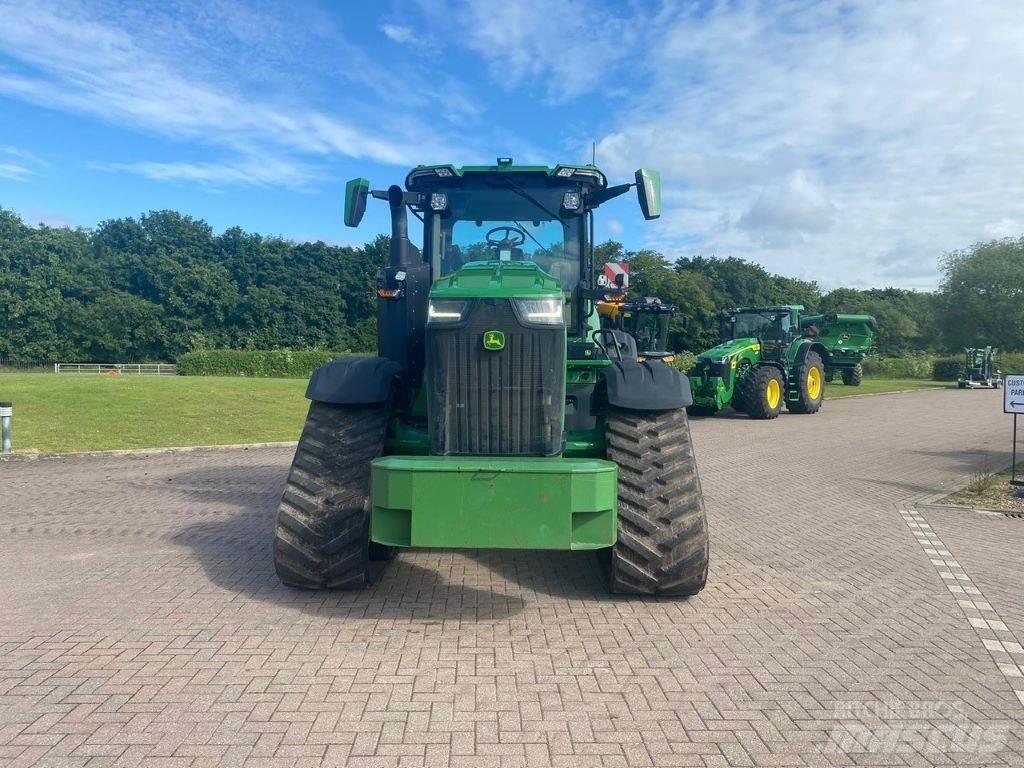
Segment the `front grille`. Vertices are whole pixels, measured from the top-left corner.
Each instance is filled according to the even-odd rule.
[[[561,452],[564,396],[565,327],[544,328],[521,326],[508,299],[482,299],[475,301],[468,319],[455,328],[428,324],[427,341],[428,406],[431,453],[436,455],[551,456]],[[488,331],[502,331],[506,337],[504,349],[492,351],[483,348],[483,334]]]

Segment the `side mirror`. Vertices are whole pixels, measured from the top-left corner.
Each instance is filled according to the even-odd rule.
[[[649,169],[640,169],[635,172],[635,178],[638,198],[641,209],[646,220],[651,220],[661,217],[661,203],[660,172]]]
[[[344,222],[347,227],[357,227],[361,221],[366,209],[366,204],[369,192],[369,180],[361,178],[357,178],[347,181],[345,195]]]

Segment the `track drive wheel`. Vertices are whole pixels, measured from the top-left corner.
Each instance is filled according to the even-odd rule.
[[[307,589],[353,589],[365,586],[369,581],[367,566],[370,559],[389,559],[394,549],[372,544],[369,539],[369,501],[371,461],[382,454],[388,416],[386,405],[343,406],[312,402],[277,514],[273,552],[275,569],[281,581],[288,586]]]
[[[694,595],[704,587],[707,579],[709,556],[709,535],[702,493],[685,409],[671,411],[645,412],[614,410],[607,416],[607,457],[618,465],[618,541],[611,550],[610,587],[615,593],[676,596]]]
[[[751,418],[758,419],[774,419],[781,413],[785,396],[785,384],[781,373],[774,365],[760,365],[752,370],[749,374],[741,379],[739,383],[741,399],[744,404],[744,409]]]
[[[814,414],[820,410],[824,394],[824,366],[819,354],[815,352],[808,352],[803,362],[797,368],[795,374],[798,396],[795,401],[787,401],[786,405],[789,411],[796,414]]]

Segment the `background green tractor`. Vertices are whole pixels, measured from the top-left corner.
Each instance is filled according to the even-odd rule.
[[[278,513],[274,549],[276,570],[284,584],[301,588],[362,587],[369,580],[369,560],[390,558],[402,547],[529,548],[597,551],[603,554],[611,589],[621,593],[691,595],[704,587],[709,563],[708,530],[686,412],[692,400],[687,378],[658,360],[637,360],[635,341],[618,329],[601,329],[595,302],[615,289],[595,278],[593,251],[594,212],[602,203],[636,188],[645,219],[660,215],[659,176],[653,171],[637,170],[634,183],[609,186],[603,173],[593,165],[519,166],[500,158],[495,166],[418,166],[409,173],[404,186],[372,192],[366,179],[353,179],[346,188],[345,224],[357,226],[370,196],[389,202],[392,227],[389,263],[378,275],[378,357],[337,359],[313,373],[306,395],[312,402]],[[423,221],[422,247],[414,246],[408,236],[407,210]]]
[[[693,378],[694,405],[691,410],[703,414],[712,414],[728,406],[744,411],[754,419],[771,419],[777,417],[784,405],[793,413],[816,413],[821,407],[825,381],[824,358],[826,351],[819,341],[803,337],[800,325],[803,306],[743,307],[732,310],[721,328],[722,343],[698,355]]]
[[[805,315],[801,304],[769,307],[744,307],[731,310],[721,329],[722,343],[698,355],[692,379],[694,402],[690,412],[710,415],[730,406],[758,419],[777,418],[784,405],[791,413],[812,414],[820,410],[826,378],[839,372],[846,383],[859,384],[862,376],[860,363],[871,348],[876,325],[874,319],[865,315]]]
[[[958,380],[958,387],[962,389],[969,388],[984,388],[989,387],[998,389],[1002,387],[1002,376],[995,363],[995,355],[999,352],[998,348],[988,346],[981,348],[965,348],[964,372]]]

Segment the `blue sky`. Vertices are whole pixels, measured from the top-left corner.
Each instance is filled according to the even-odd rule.
[[[659,168],[665,183],[665,214],[658,223],[644,224],[632,200],[613,201],[599,221],[598,236],[675,255],[740,255],[783,273],[819,280],[825,285],[933,287],[939,255],[983,239],[1024,234],[1024,5],[1019,0],[879,2],[583,2],[527,0],[387,0],[375,3],[287,2],[0,2],[0,204],[35,222],[92,226],[103,219],[169,207],[206,219],[218,230],[231,226],[298,239],[361,243],[386,228],[383,209],[373,206],[358,232],[341,227],[343,181],[358,174],[381,186],[401,180],[409,166],[422,162],[477,163],[505,154],[525,162],[586,161],[596,141],[598,162],[614,179],[627,180],[639,165]]]

